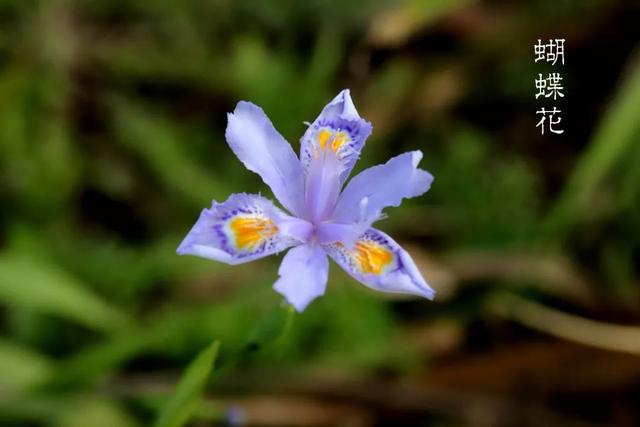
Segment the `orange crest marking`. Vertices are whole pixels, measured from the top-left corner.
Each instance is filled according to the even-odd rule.
[[[324,150],[328,141],[330,140],[332,134],[330,131],[326,129],[322,129],[322,130],[318,132],[317,137],[321,149]]]
[[[277,233],[278,229],[273,222],[269,219],[258,216],[239,216],[230,221],[229,226],[235,238],[235,243],[238,248],[243,249],[251,249],[264,240],[273,236]]]
[[[324,150],[329,142],[330,142],[329,148],[335,153],[347,142],[348,136],[343,132],[338,132],[334,133],[326,129],[321,129],[317,134],[317,139],[321,149]]]
[[[332,151],[337,152],[343,144],[347,141],[347,137],[345,133],[343,132],[338,132],[334,137],[333,142],[332,140],[331,147]]]
[[[363,242],[361,241],[356,243],[356,251],[355,256],[363,272],[368,274],[372,273],[378,275],[382,273],[385,267],[393,261],[393,253],[387,249],[373,242]]]

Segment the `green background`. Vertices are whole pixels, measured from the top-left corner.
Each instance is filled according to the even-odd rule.
[[[258,103],[297,151],[305,126],[341,88],[350,88],[359,113],[374,125],[356,172],[408,150],[423,150],[422,166],[436,178],[428,194],[387,211],[388,218],[376,224],[409,250],[428,282],[439,292],[435,302],[370,292],[332,264],[327,294],[309,306],[276,342],[211,380],[193,418],[192,425],[226,425],[243,419],[255,426],[579,426],[640,425],[640,327],[640,242],[640,7],[633,1],[536,0],[531,2],[416,0],[380,1],[121,0],[67,1],[1,0],[0,13],[0,426],[149,426],[186,366],[202,348],[219,338],[221,361],[230,360],[254,327],[281,299],[272,289],[281,255],[236,268],[174,253],[202,209],[236,191],[270,193],[257,176],[246,170],[223,141],[227,114],[240,99]],[[533,46],[537,39],[566,38],[565,66],[534,63]],[[566,96],[558,101],[535,99],[535,77],[547,72],[561,72]],[[535,111],[544,106],[561,108],[563,135],[540,135]]]

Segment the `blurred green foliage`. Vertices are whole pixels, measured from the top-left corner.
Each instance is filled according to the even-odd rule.
[[[237,191],[267,192],[259,178],[244,169],[223,141],[226,115],[241,98],[262,106],[279,130],[295,146],[306,125],[342,87],[350,87],[361,114],[373,122],[374,132],[355,172],[412,148],[424,151],[423,165],[437,177],[430,193],[395,210],[378,226],[407,244],[428,281],[441,295],[436,303],[371,294],[333,266],[328,293],[293,320],[286,334],[257,357],[242,357],[230,372],[333,372],[352,380],[382,374],[411,378],[443,357],[436,344],[422,342],[414,330],[450,320],[461,341],[447,355],[473,348],[475,326],[491,320],[484,303],[499,291],[521,292],[585,314],[612,320],[639,321],[640,181],[640,68],[633,33],[639,8],[623,2],[538,1],[512,6],[497,2],[401,0],[315,1],[188,0],[137,1],[1,0],[0,5],[0,369],[0,425],[103,426],[149,426],[187,362],[214,339],[220,341],[219,361],[226,364],[246,348],[247,335],[280,299],[271,289],[279,259],[261,260],[244,269],[176,255],[174,250],[204,207]],[[533,62],[532,45],[536,38],[567,37],[565,132],[562,137],[540,137],[536,125],[533,79],[543,68]],[[491,253],[497,261],[548,254],[563,261],[537,274],[528,262],[504,264],[451,261],[461,254],[474,261]],[[557,296],[562,279],[590,295],[598,304]],[[220,423],[226,412],[203,405],[195,410],[197,419]],[[216,352],[211,347],[192,365],[208,364]],[[168,375],[170,388],[157,391],[153,386]],[[499,334],[487,336],[487,343],[500,342]],[[143,387],[125,387],[138,378]]]

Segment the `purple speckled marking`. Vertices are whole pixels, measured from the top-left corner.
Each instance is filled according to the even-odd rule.
[[[232,249],[228,246],[228,240],[227,236],[224,232],[223,229],[224,225],[219,223],[213,224],[213,228],[219,240],[219,243],[222,249],[226,252],[230,254],[234,253]]]
[[[349,138],[349,143],[344,145],[338,150],[339,158],[345,165],[345,173],[341,178],[345,179],[348,172],[358,159],[361,150],[363,146],[366,135],[362,135],[362,129],[367,126],[361,121],[352,121],[338,118],[334,120],[321,120],[313,124],[311,130],[306,133],[302,141],[301,160],[305,169],[307,169],[312,158],[314,150],[314,146],[317,134],[323,127],[333,132],[344,132],[348,134]]]

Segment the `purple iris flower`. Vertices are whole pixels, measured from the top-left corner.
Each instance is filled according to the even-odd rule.
[[[290,144],[279,134],[261,108],[242,100],[228,116],[226,138],[231,148],[246,168],[260,175],[287,212],[277,207],[269,200],[258,194],[234,194],[221,204],[214,201],[210,209],[204,209],[196,223],[177,249],[178,254],[191,254],[234,265],[251,261],[291,248],[283,259],[274,289],[299,311],[325,292],[328,275],[328,256],[358,281],[375,290],[413,294],[432,299],[435,293],[424,280],[409,254],[385,233],[371,226],[382,217],[382,209],[389,206],[399,206],[402,199],[420,196],[430,188],[434,176],[416,167],[423,156],[420,151],[407,152],[391,159],[386,163],[366,169],[343,186],[372,130],[371,124],[360,117],[351,99],[349,90],[343,90],[323,110],[319,116],[307,129],[301,140],[300,158],[295,154]]]

